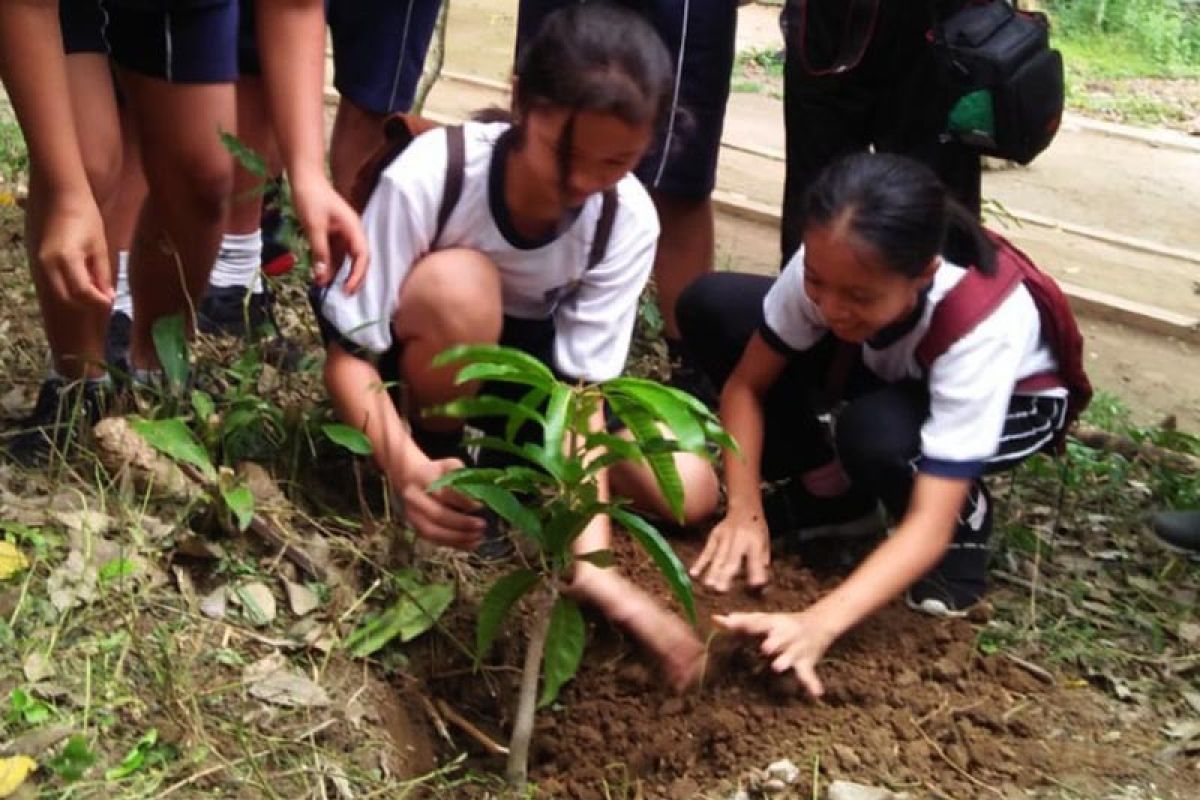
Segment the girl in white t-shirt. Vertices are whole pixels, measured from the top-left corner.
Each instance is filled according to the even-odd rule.
[[[980,476],[1013,465],[1052,442],[1066,414],[1066,389],[1015,390],[1021,380],[1055,373],[1059,364],[1042,337],[1038,309],[1021,284],[987,316],[922,370],[916,352],[936,308],[968,271],[942,258],[949,230],[964,236],[977,270],[993,271],[996,255],[974,219],[950,198],[932,171],[917,162],[894,155],[858,154],[827,167],[808,192],[802,247],[777,279],[728,273],[704,278],[682,295],[678,311],[685,338],[721,391],[721,418],[742,449],[725,455],[728,513],[711,533],[691,573],[713,589],[724,592],[743,569],[751,587],[767,583],[771,547],[759,480],[792,478],[787,494],[803,535],[835,534],[847,522],[856,534],[879,528],[878,501],[897,522],[895,530],[841,585],[807,609],[794,613],[738,613],[716,618],[729,629],[765,637],[761,647],[777,671],[794,669],[812,695],[823,691],[814,668],[834,639],[906,590],[910,606],[929,613],[961,616],[984,592],[992,509]],[[818,418],[830,411],[830,425]]]
[[[640,295],[652,267],[658,232],[654,206],[631,172],[653,141],[661,113],[670,104],[671,62],[653,30],[636,14],[608,5],[586,4],[551,14],[517,66],[512,123],[467,123],[462,130],[461,190],[449,213],[438,216],[446,193],[451,132],[443,128],[418,136],[382,174],[362,216],[373,262],[361,289],[350,295],[338,281],[318,305],[329,340],[324,379],[340,417],[367,432],[381,468],[404,501],[405,517],[420,537],[465,550],[479,546],[486,528],[473,503],[450,490],[427,492],[432,481],[460,466],[461,421],[412,415],[410,435],[389,395],[379,390],[381,372],[367,355],[396,364],[414,410],[444,403],[474,389],[454,384],[455,368],[431,369],[432,357],[456,343],[498,342],[530,351],[567,379],[594,382],[616,377],[624,368]],[[632,630],[664,662],[670,681],[680,689],[697,675],[704,647],[687,625],[613,570],[578,562],[573,580],[574,592]],[[608,469],[609,490],[664,518],[669,511],[647,468],[623,463]],[[716,507],[716,475],[702,459],[688,455],[676,461],[689,486],[684,515],[695,521]],[[608,548],[609,519],[599,518],[576,540],[578,553]]]

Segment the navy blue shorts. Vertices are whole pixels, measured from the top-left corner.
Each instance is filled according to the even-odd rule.
[[[412,104],[438,15],[441,0],[329,0],[327,15],[332,39],[335,71],[333,84],[339,93],[364,110],[380,114],[409,110]]]
[[[60,23],[65,53],[69,55],[79,53],[93,53],[108,54],[109,49],[104,30],[107,20],[107,15],[101,4],[101,0],[60,0],[59,5]]]
[[[257,29],[255,0],[239,0],[237,44],[237,59],[239,75],[261,76],[262,70],[257,41]]]
[[[237,50],[238,0],[172,0],[167,11],[160,0],[101,0],[101,8],[107,15],[107,23],[104,30],[109,52],[118,65],[143,75],[181,84],[233,83],[238,77]]]
[[[633,2],[624,3],[645,15],[666,44],[676,68],[673,100],[664,127],[662,143],[651,151],[637,168],[637,175],[647,187],[674,197],[698,200],[707,198],[715,187],[717,163],[735,53],[737,0],[648,0]],[[519,0],[517,52],[531,38],[547,15],[578,0]]]

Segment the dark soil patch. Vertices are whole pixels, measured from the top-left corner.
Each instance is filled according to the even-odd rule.
[[[539,714],[531,772],[545,796],[583,799],[617,797],[676,798],[727,797],[746,772],[788,757],[805,773],[790,796],[811,797],[813,769],[822,784],[839,778],[906,789],[918,797],[1028,796],[1050,788],[1098,798],[1108,788],[1153,777],[1163,797],[1188,797],[1185,778],[1152,761],[1161,742],[1152,723],[1078,681],[1053,687],[1002,655],[982,656],[976,648],[977,626],[969,621],[935,621],[893,605],[836,644],[820,669],[828,694],[818,703],[805,698],[794,681],[771,674],[751,643],[716,634],[712,640],[710,672],[703,687],[679,698],[664,690],[651,667],[620,634],[598,620],[593,626],[583,669],[553,709]],[[475,676],[454,671],[442,660],[432,679],[432,689],[503,742],[509,728],[517,678],[512,667]],[[794,557],[775,561],[771,588],[763,595],[697,596],[703,626],[713,612],[740,609],[795,610],[806,606],[839,579],[817,577]],[[666,591],[653,566],[628,545],[620,545],[620,563],[638,582]],[[514,637],[504,641],[497,663],[518,664],[521,641]],[[694,545],[678,546],[686,562],[696,554]],[[502,769],[494,760],[481,768]]]

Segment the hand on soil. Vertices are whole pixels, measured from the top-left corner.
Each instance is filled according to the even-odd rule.
[[[448,487],[430,494],[428,486],[442,476],[465,465],[458,459],[441,459],[429,462],[412,471],[401,490],[406,519],[419,536],[437,544],[470,551],[480,544],[485,530],[485,520],[471,513],[479,508],[479,504]]]
[[[795,613],[736,613],[713,616],[715,623],[726,630],[750,636],[763,636],[761,651],[772,660],[771,666],[774,671],[782,673],[790,669],[794,671],[807,692],[816,699],[824,693],[823,685],[815,671],[815,667],[834,639],[809,611]]]
[[[693,629],[680,617],[658,603],[653,597],[612,568],[602,568],[580,561],[575,567],[575,573],[568,591],[571,596],[595,606],[610,620],[630,631],[659,662],[672,689],[680,694],[700,680],[704,672],[706,649]]]
[[[770,547],[769,535],[763,517],[761,513],[754,515],[729,515],[713,528],[700,555],[690,570],[690,575],[697,580],[703,578],[703,584],[708,588],[718,592],[728,591],[741,571],[745,561],[746,584],[748,588],[756,589],[765,586],[769,579]]]

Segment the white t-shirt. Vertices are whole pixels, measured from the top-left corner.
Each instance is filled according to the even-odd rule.
[[[555,327],[554,367],[569,377],[598,382],[618,376],[624,368],[634,325],[638,301],[652,268],[659,229],[656,211],[646,191],[634,177],[628,175],[617,184],[618,206],[604,259],[590,270],[586,268],[603,202],[601,194],[590,196],[572,223],[553,239],[540,242],[523,241],[512,228],[503,199],[504,158],[492,159],[499,139],[510,126],[506,123],[468,123],[464,126],[465,164],[462,192],[436,243],[437,248],[469,248],[485,254],[497,265],[501,277],[503,313],[520,319],[552,319]],[[372,261],[360,289],[353,295],[345,294],[346,265],[326,294],[321,313],[347,340],[377,355],[392,345],[392,320],[399,304],[400,291],[412,265],[433,248],[445,177],[447,146],[445,133],[437,129],[416,138],[384,172],[362,215]]]
[[[930,393],[930,413],[921,430],[921,469],[957,474],[952,465],[980,464],[996,453],[1016,383],[1024,378],[1057,369],[1057,361],[1042,337],[1038,311],[1025,286],[1018,286],[989,317],[956,342],[932,363],[927,376],[916,361],[915,351],[928,329],[935,307],[963,277],[967,270],[943,260],[927,293],[923,309],[910,330],[883,343],[864,343],[862,350],[864,365],[883,381],[890,383],[913,379],[926,381]],[[764,323],[769,333],[789,348],[802,351],[814,346],[829,330],[820,312],[804,290],[804,248],[800,248],[764,298]],[[1065,396],[1066,390],[1056,388],[1034,393]]]

